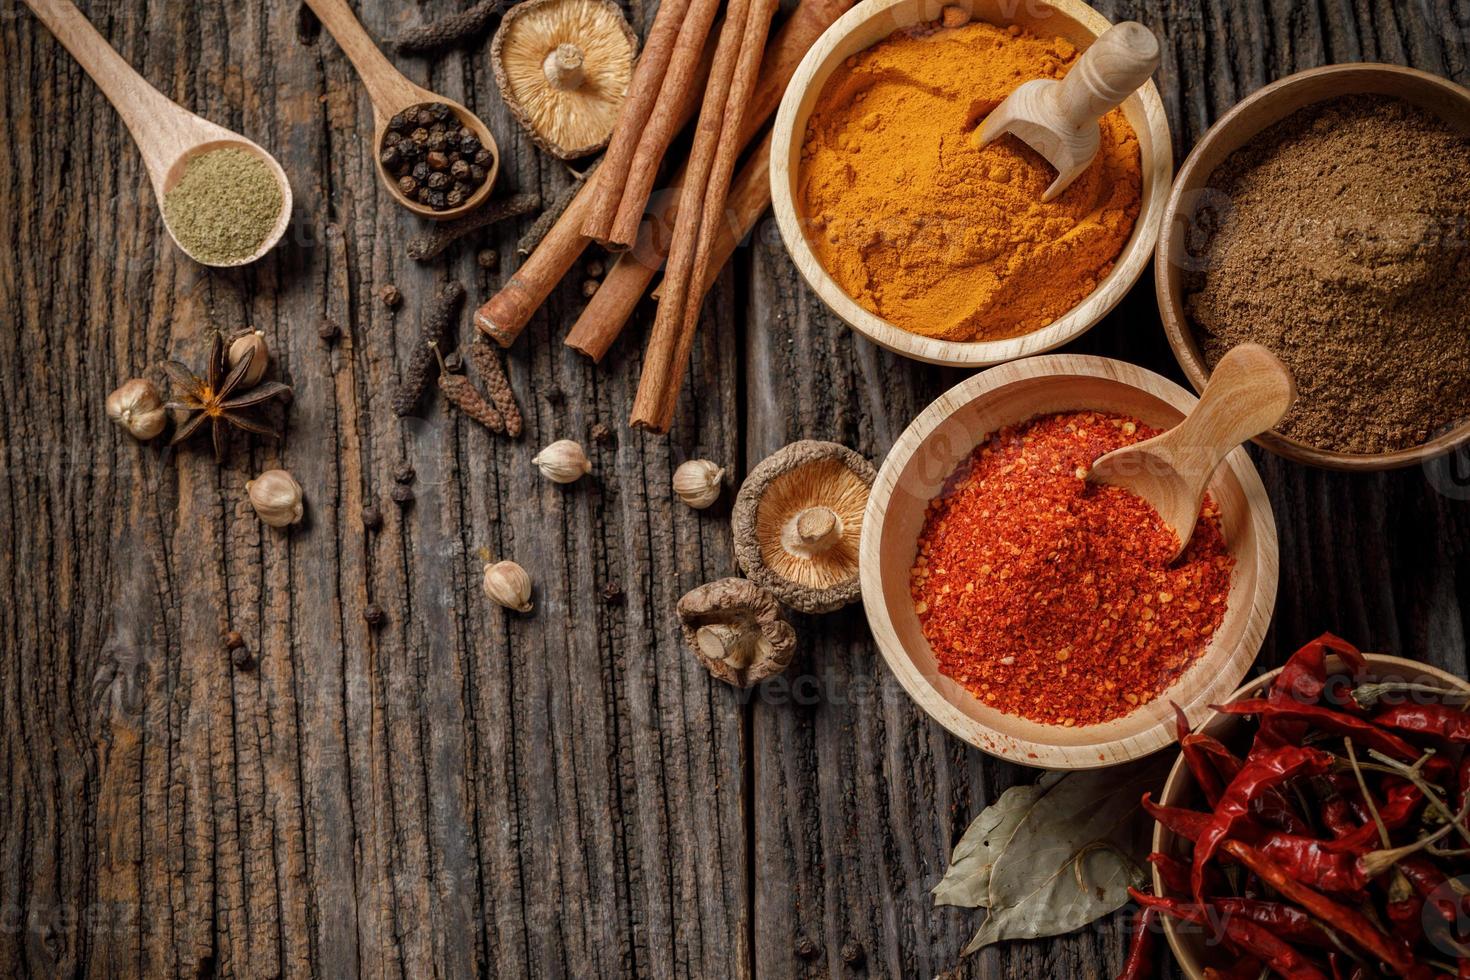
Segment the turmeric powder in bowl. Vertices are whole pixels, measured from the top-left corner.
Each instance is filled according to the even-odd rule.
[[[1140,210],[1142,183],[1139,141],[1120,110],[1111,111],[1100,121],[1101,143],[1097,158],[1065,192],[1047,204],[1040,199],[1056,173],[1038,154],[1011,135],[979,148],[977,133],[981,121],[1019,84],[1035,78],[1061,78],[1080,53],[1070,41],[977,22],[953,29],[929,25],[897,33],[845,61],[828,80],[809,119],[801,154],[797,192],[811,246],[824,268],[849,296],[870,312],[911,333],[948,341],[987,341],[1017,337],[1049,325],[1087,297],[1107,275],[1129,239]]]

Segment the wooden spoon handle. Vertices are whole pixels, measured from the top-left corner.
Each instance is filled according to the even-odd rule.
[[[1286,413],[1295,399],[1296,389],[1291,373],[1274,354],[1259,344],[1241,344],[1228,351],[1216,365],[1204,388],[1197,406],[1184,421],[1167,435],[1182,475],[1202,488],[1221,460],[1237,446],[1275,426]]]
[[[308,5],[332,35],[353,65],[377,112],[385,123],[387,117],[422,100],[419,89],[399,72],[381,52],[344,0],[305,0]]]
[[[1160,62],[1160,47],[1156,36],[1144,25],[1131,21],[1117,24],[1106,31],[1086,50],[1055,89],[1056,108],[1060,116],[1076,129],[1095,122],[1104,114],[1117,106],[1149,79]]]
[[[164,120],[198,120],[149,84],[103,37],[70,0],[24,0],[32,11],[90,76],[124,121],[144,158],[145,165],[157,182],[176,156],[179,148],[162,146],[158,137],[163,133],[173,132],[173,128],[160,125]]]

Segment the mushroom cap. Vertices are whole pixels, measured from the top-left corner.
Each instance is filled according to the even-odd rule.
[[[746,579],[724,578],[695,588],[680,599],[677,606],[686,643],[705,666],[717,678],[736,687],[749,687],[784,670],[793,658],[796,647],[796,634],[783,617],[778,601],[768,591]]]
[[[864,511],[877,472],[865,457],[840,444],[806,439],[787,446],[766,458],[752,470],[739,491],[732,514],[736,559],[747,576],[792,609],[808,613],[830,612],[850,603],[859,597],[858,559]]]
[[[630,84],[638,40],[616,4],[608,0],[527,0],[506,12],[490,46],[492,66],[504,103],[537,144],[561,159],[573,159],[600,150],[607,144]]]

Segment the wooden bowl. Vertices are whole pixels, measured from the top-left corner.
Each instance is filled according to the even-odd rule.
[[[1173,700],[1197,716],[1235,688],[1257,655],[1275,603],[1278,575],[1276,533],[1269,500],[1244,448],[1233,450],[1215,474],[1209,489],[1219,506],[1225,540],[1236,561],[1223,622],[1200,658],[1161,696],[1120,719],[1085,727],[1046,725],[998,711],[973,697],[959,684],[940,673],[913,606],[908,586],[927,507],[951,474],[989,433],[1037,415],[1072,410],[1098,410],[1127,414],[1158,427],[1173,427],[1197,401],[1186,390],[1142,368],[1110,359],[1077,355],[1045,355],[1000,366],[967,379],[930,404],[903,433],[881,467],[866,509],[860,548],[860,581],[869,624],[887,664],[916,703],[952,733],[984,751],[1012,762],[1057,769],[1086,769],[1113,765],[1156,751],[1174,740]]]
[[[1182,972],[1192,980],[1203,980],[1205,968],[1231,966],[1235,958],[1219,947],[1209,945],[1198,932],[1180,928],[1176,920],[1165,915],[1163,921],[1167,939]],[[1470,685],[1463,679],[1425,663],[1386,655],[1365,653],[1369,673],[1363,680],[1379,681],[1390,678],[1469,690]],[[1163,805],[1196,807],[1200,805],[1192,776],[1181,754],[1173,766],[1156,801]],[[1247,723],[1245,718],[1214,712],[1199,728],[1206,733],[1225,740]],[[1183,857],[1188,843],[1156,824],[1153,839],[1153,851]],[[1265,690],[1282,671],[1278,668],[1252,680],[1227,698],[1224,703],[1248,699]],[[1156,868],[1153,873],[1153,890],[1155,895],[1170,895]],[[1327,659],[1329,674],[1346,670],[1340,658],[1332,656]]]
[[[1134,230],[1111,271],[1088,297],[1048,326],[1012,339],[974,342],[943,341],[906,331],[861,307],[831,277],[809,247],[796,202],[800,154],[808,119],[831,73],[846,58],[869,47],[902,28],[938,19],[944,3],[937,0],[863,0],[829,27],[801,61],[783,97],[774,126],[770,168],[773,208],[787,249],[808,284],[831,310],[866,337],[889,350],[931,363],[973,367],[995,364],[1055,348],[1083,334],[1113,309],[1139,278],[1152,255],[1172,174],[1172,147],[1165,112],[1157,89],[1152,81],[1128,98],[1121,107],[1139,139],[1143,168],[1142,202]],[[1005,0],[959,0],[975,19],[1002,26],[1017,24],[1040,36],[1063,36],[1083,50],[1111,25],[1108,20],[1080,0],[1033,0],[1024,4]]]
[[[1207,131],[1181,166],[1165,209],[1162,229],[1157,245],[1155,271],[1156,292],[1165,330],[1179,364],[1196,391],[1202,390],[1209,373],[1184,308],[1185,238],[1198,208],[1207,201],[1207,182],[1219,164],[1263,130],[1307,105],[1344,95],[1367,94],[1395,96],[1432,112],[1470,134],[1470,90],[1432,74],[1394,65],[1365,63],[1327,66],[1300,72],[1263,87],[1233,107]],[[1416,447],[1387,453],[1351,454],[1317,448],[1273,430],[1255,439],[1258,444],[1283,457],[1309,465],[1349,471],[1376,471],[1418,464],[1470,443],[1470,418]]]

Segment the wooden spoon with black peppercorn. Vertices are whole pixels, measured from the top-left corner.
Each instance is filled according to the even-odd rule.
[[[373,148],[378,173],[394,199],[414,213],[435,220],[453,219],[467,213],[486,201],[498,173],[499,151],[490,129],[464,106],[412,83],[387,61],[344,0],[305,0],[355,67],[373,106],[375,118]]]
[[[27,5],[84,69],[121,116],[141,154],[168,232],[184,253],[205,266],[238,266],[257,260],[278,243],[288,225],[292,207],[292,194],[286,174],[272,155],[246,137],[197,116],[167,98],[144,79],[109,44],[70,0],[26,0]],[[203,155],[221,149],[239,149],[261,161],[280,189],[280,212],[273,226],[250,252],[221,259],[199,254],[180,239],[180,231],[171,225],[164,204],[169,192],[178,184],[190,162]]]

